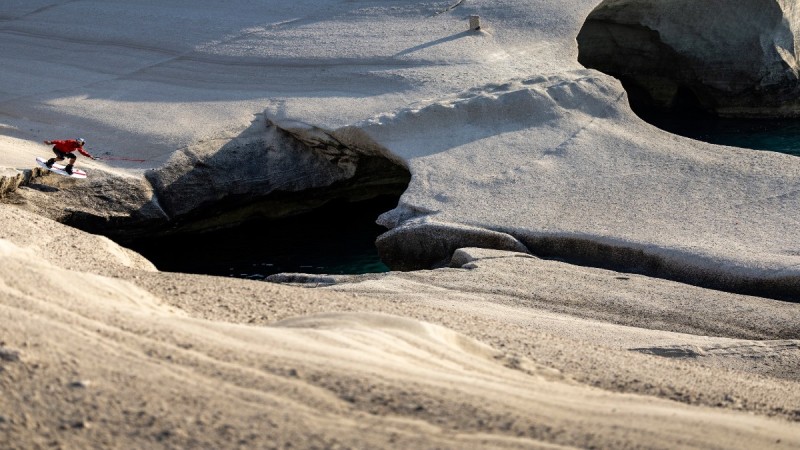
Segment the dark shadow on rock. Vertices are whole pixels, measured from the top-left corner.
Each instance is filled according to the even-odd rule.
[[[382,195],[400,195],[408,185],[410,174],[404,163],[356,129],[343,129],[330,132],[308,125],[292,122],[280,125],[260,119],[238,137],[225,142],[204,142],[175,153],[171,160],[161,168],[148,171],[146,177],[157,194],[159,204],[169,219],[168,226],[157,230],[157,234],[196,233],[234,227],[240,223],[256,219],[267,220],[283,218],[313,210],[335,199],[354,201],[369,199]]]
[[[30,189],[36,190],[41,192],[50,193],[58,192],[60,189],[57,187],[45,184],[32,182],[27,184],[26,187]]]
[[[798,56],[793,45],[783,43],[795,35],[800,25],[789,7],[773,1],[754,1],[723,8],[715,2],[639,0],[621,2],[604,0],[589,14],[577,37],[579,52],[578,61],[586,67],[596,69],[619,79],[627,89],[633,109],[667,111],[677,114],[699,111],[712,116],[750,118],[800,117]]]
[[[675,346],[673,347],[655,347],[635,348],[629,349],[632,351],[668,358],[677,358],[681,359],[688,358],[697,358],[703,356],[702,350],[688,346]]]
[[[397,204],[397,196],[386,196],[378,198],[353,202],[333,200],[313,211],[284,218],[267,220],[255,219],[239,224],[234,228],[205,232],[173,235],[138,240],[128,246],[150,260],[160,271],[185,272],[261,280],[276,273],[352,274],[384,272],[389,269],[379,258],[375,245],[376,237],[387,230],[374,221],[379,215]]]
[[[393,57],[399,57],[427,48],[444,43],[470,36],[474,36],[476,33],[473,31],[466,31],[438,39],[422,44],[412,47],[397,53]]]

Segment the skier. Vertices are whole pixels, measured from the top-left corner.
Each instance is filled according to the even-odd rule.
[[[92,159],[96,159],[90,154],[84,150],[85,140],[81,138],[77,138],[79,139],[44,141],[45,145],[53,145],[53,151],[57,157],[49,159],[46,163],[47,167],[51,168],[56,161],[62,161],[66,158],[71,159],[64,169],[68,174],[72,175],[72,169],[77,157],[73,152],[76,150],[83,155]]]

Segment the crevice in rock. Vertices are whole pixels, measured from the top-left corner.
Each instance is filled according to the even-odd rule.
[[[517,230],[493,230],[463,225],[412,221],[381,235],[376,242],[382,259],[394,270],[422,270],[458,265],[452,258],[457,249],[469,247],[511,251],[582,266],[599,268],[660,278],[717,290],[795,302],[800,298],[800,277],[775,275],[770,273],[755,274],[744,268],[738,270],[734,267],[720,267],[719,262],[710,257],[706,258],[694,255],[690,258],[677,252],[650,246],[623,242],[604,242],[601,237],[561,234],[521,233]]]
[[[234,228],[194,233],[184,233],[136,240],[129,243],[129,247],[148,258],[160,271],[183,272],[254,279],[263,279],[277,273],[339,274],[350,273],[384,272],[390,269],[380,260],[375,245],[376,237],[387,230],[375,223],[376,216],[397,204],[397,195],[391,195],[353,202],[336,199],[302,214],[266,220],[259,218],[240,223]]]
[[[738,270],[734,267],[720,267],[719,262],[710,257],[681,255],[678,251],[665,250],[655,247],[619,242],[603,242],[590,236],[574,236],[553,234],[524,236],[517,237],[534,255],[544,258],[558,260],[572,264],[637,274],[670,280],[716,290],[796,302],[800,299],[800,277],[775,275],[771,273],[755,274],[744,268]]]
[[[455,3],[441,10],[437,11],[434,15],[435,16],[451,11],[460,6],[463,4],[465,0],[457,0]]]

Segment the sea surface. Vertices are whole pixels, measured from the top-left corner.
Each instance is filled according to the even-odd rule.
[[[751,149],[777,152],[800,156],[800,119],[727,119],[696,115],[691,114],[678,117],[674,115],[640,114],[643,119],[656,126],[671,133],[710,143]]]
[[[317,211],[277,222],[269,223],[254,221],[233,229],[208,233],[199,236],[173,237],[134,244],[129,246],[146,257],[161,271],[204,274],[253,279],[262,279],[273,274],[285,272],[296,272],[314,274],[352,274],[386,272],[390,269],[380,261],[375,244],[376,237],[387,230],[374,222],[378,216],[396,206],[397,198],[382,197],[378,199],[357,203],[335,202]]]

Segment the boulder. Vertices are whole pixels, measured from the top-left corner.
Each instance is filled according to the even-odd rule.
[[[408,222],[377,237],[376,244],[381,260],[394,270],[408,271],[442,267],[449,265],[460,266],[458,262],[453,262],[453,255],[459,248],[468,247],[512,251],[525,254],[530,253],[525,245],[509,234],[456,223],[445,223],[422,219]]]
[[[634,107],[663,109],[695,109],[725,117],[797,117],[800,113],[800,85],[798,81],[798,32],[800,28],[800,9],[793,0],[675,0],[667,2],[659,0],[604,0],[588,17],[578,36],[579,63],[619,78],[627,89]]]

